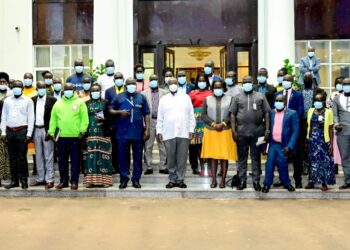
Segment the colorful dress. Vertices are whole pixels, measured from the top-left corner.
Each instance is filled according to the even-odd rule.
[[[113,184],[112,178],[113,170],[111,158],[111,142],[109,137],[106,137],[106,131],[104,125],[97,122],[96,115],[106,110],[106,103],[103,101],[88,101],[87,104],[89,116],[89,125],[87,133],[86,146],[83,154],[84,166],[84,184],[90,185],[101,186],[112,186]]]
[[[205,125],[203,120],[202,119],[202,108],[205,98],[212,95],[212,91],[208,90],[201,91],[197,90],[196,91],[192,91],[189,95],[191,99],[194,109],[194,113],[196,121],[196,126],[194,130],[194,136],[192,140],[191,139],[191,144],[195,144],[199,145],[202,144],[203,137],[204,131],[204,127]]]
[[[333,157],[329,152],[330,142],[325,142],[324,135],[325,117],[324,113],[320,115],[313,113],[311,117],[310,128],[310,132],[308,144],[309,148],[308,149],[310,168],[309,177],[309,183],[314,184],[324,184],[331,185],[335,184],[335,177]]]
[[[341,158],[339,148],[337,143],[333,143],[333,150],[334,164],[342,165]],[[332,108],[333,104],[333,100],[337,95],[342,94],[337,91],[332,93],[328,103],[330,108]],[[337,142],[337,138],[336,131],[334,131],[334,136],[333,141],[336,142]]]
[[[0,138],[0,180],[6,180],[11,178],[10,171],[10,167],[9,156],[6,141],[6,139]],[[6,96],[5,95],[3,99],[0,99],[0,123],[1,121],[1,116],[3,104],[3,100]]]

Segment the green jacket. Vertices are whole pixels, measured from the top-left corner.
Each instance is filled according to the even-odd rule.
[[[55,103],[52,110],[50,124],[48,134],[54,137],[57,127],[59,132],[59,137],[78,137],[81,132],[86,133],[89,123],[87,107],[84,101],[75,94],[72,98],[68,99],[65,97],[63,97]]]

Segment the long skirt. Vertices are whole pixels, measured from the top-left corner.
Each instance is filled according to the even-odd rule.
[[[4,139],[0,138],[0,179],[2,180],[6,180],[11,178],[10,171],[10,167],[9,156],[6,141],[6,139]]]

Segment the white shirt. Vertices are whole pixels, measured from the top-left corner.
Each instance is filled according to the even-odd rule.
[[[54,97],[58,100],[62,98],[62,93],[60,90],[57,95],[56,91],[54,91]]]
[[[44,95],[44,96],[40,98],[38,95],[36,106],[36,110],[35,125],[38,126],[43,126],[44,124],[44,113],[45,109],[46,95]]]
[[[102,99],[106,98],[105,97],[105,91],[109,88],[113,86],[115,86],[114,79],[114,75],[109,76],[106,74],[99,76],[97,81],[98,83],[101,87]]]
[[[9,127],[13,128],[15,127],[28,126],[27,131],[27,136],[31,137],[33,132],[34,122],[34,105],[32,100],[22,94],[20,97],[16,98],[14,96],[8,97],[4,100],[3,108],[2,112],[1,121],[1,129],[2,135],[6,135],[6,128]]]
[[[189,133],[193,133],[196,123],[193,106],[190,97],[186,94],[179,92],[174,95],[171,92],[161,98],[159,102],[158,112],[157,119],[157,124],[156,128],[157,134],[162,134],[163,140],[167,140],[177,138],[189,138]]]
[[[342,93],[339,97],[339,101],[341,105],[345,110],[350,111],[350,97],[348,97],[343,94]]]

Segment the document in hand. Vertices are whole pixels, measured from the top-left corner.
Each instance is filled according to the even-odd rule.
[[[130,101],[127,99],[125,99],[121,104],[119,107],[119,110],[129,110],[129,111],[134,108],[134,104]]]

